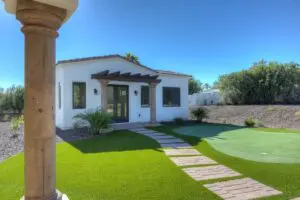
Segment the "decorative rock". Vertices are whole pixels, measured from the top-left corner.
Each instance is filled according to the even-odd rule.
[[[188,157],[173,157],[169,158],[178,166],[182,166],[195,165],[199,165],[214,164],[218,164],[213,160],[205,156],[190,156]]]
[[[200,153],[194,149],[165,149],[163,150],[167,156],[183,156],[188,155],[186,156],[191,155],[200,155]]]
[[[198,181],[215,179],[222,178],[238,176],[242,175],[241,174],[230,169],[222,165],[218,165],[214,166],[202,167],[184,168],[183,171],[185,172],[195,180]]]
[[[220,197],[227,200],[247,200],[265,197],[282,194],[283,193],[279,191],[260,183],[252,179],[248,178],[242,178],[244,179],[239,179],[209,184],[203,186],[215,193]]]

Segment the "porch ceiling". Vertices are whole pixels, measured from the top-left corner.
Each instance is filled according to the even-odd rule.
[[[91,77],[92,79],[105,80],[117,81],[134,82],[155,83],[160,83],[161,81],[161,80],[156,78],[158,78],[158,75],[154,75],[154,76],[148,74],[146,75],[141,75],[140,73],[134,74],[129,73],[131,72],[126,73],[122,73],[119,71],[110,73],[109,69],[95,74],[92,74]]]

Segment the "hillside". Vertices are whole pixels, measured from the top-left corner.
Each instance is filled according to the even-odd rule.
[[[209,110],[209,117],[206,121],[210,122],[221,123],[233,124],[238,125],[243,125],[246,118],[251,115],[256,119],[260,121],[264,126],[274,128],[283,128],[300,129],[300,106],[282,105],[249,105],[245,106],[203,106]]]

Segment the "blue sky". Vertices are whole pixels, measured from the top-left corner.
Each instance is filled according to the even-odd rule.
[[[213,83],[219,75],[247,68],[254,62],[263,59],[284,62],[294,61],[300,63],[300,0],[183,0],[179,1],[173,0],[153,0],[149,1],[133,0],[79,0],[79,9],[69,21],[60,30],[60,36],[57,40],[57,60],[111,54],[123,54],[129,51],[140,57],[142,63],[152,68],[177,71],[190,74],[204,82]],[[0,34],[0,87],[7,87],[13,84],[24,84],[24,40],[23,35],[20,31],[20,24],[15,20],[15,16],[5,13],[4,8],[4,3],[0,0],[0,23],[2,28]]]

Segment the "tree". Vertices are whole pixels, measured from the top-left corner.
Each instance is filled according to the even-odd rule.
[[[248,70],[244,70],[225,75],[219,77],[219,84],[222,94],[225,103],[234,104],[263,104],[286,103],[300,103],[300,99],[297,97],[299,93],[299,88],[298,90],[300,73],[299,69],[299,65],[295,63],[288,63],[268,62],[264,60],[254,63]]]
[[[212,88],[215,89],[219,89],[220,87],[220,82],[219,81],[215,81],[213,84]]]
[[[211,89],[211,88],[210,84],[206,83],[203,85],[203,88],[206,90]]]
[[[131,53],[129,52],[125,54],[124,58],[130,61],[131,62],[138,64],[140,64],[139,58]]]
[[[19,114],[22,113],[22,112],[24,108],[24,87],[20,86],[17,86],[17,87],[13,85],[4,92],[0,94],[0,110],[3,111],[9,111],[18,112]]]
[[[202,83],[200,81],[193,78],[191,80],[190,78],[189,85],[189,95],[191,95],[195,93],[201,92],[203,90],[202,87]]]

